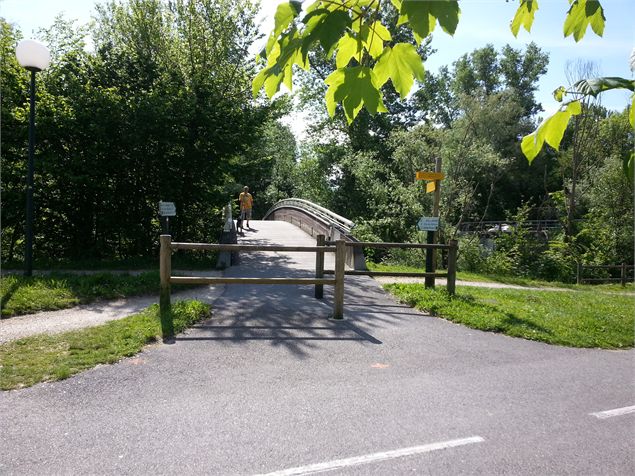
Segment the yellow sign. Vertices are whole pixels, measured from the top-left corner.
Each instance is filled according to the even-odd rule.
[[[417,171],[416,174],[416,180],[443,180],[444,178],[444,174],[440,172],[433,172]]]
[[[434,182],[428,182],[426,185],[426,193],[430,193],[435,191],[436,187],[436,182],[432,181]]]

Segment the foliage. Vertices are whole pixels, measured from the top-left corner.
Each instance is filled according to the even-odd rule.
[[[585,79],[577,81],[569,91],[561,86],[554,91],[554,97],[563,104],[555,114],[545,120],[538,130],[531,134],[524,137],[522,141],[522,151],[530,161],[539,153],[545,142],[557,150],[558,149],[566,128],[572,116],[580,114],[582,109],[581,102],[588,96],[596,97],[603,92],[616,89],[625,89],[632,92],[629,118],[631,127],[635,129],[635,80],[616,77],[603,77],[599,78]],[[631,182],[635,179],[635,151],[631,151],[631,153],[623,157],[622,162],[624,174],[628,177]],[[567,102],[562,102],[566,95],[570,95],[574,98]]]
[[[111,364],[139,353],[145,345],[158,341],[161,336],[158,305],[153,305],[141,313],[102,325],[56,335],[39,335],[18,340],[0,345],[0,389],[5,390],[17,389],[31,386],[41,382],[62,380],[100,364]],[[198,321],[210,317],[211,309],[209,305],[196,301],[181,301],[173,304],[172,309],[175,332],[179,333]]]
[[[461,238],[459,245],[459,256],[457,266],[459,270],[495,275],[540,279],[545,279],[551,281],[570,282],[575,279],[576,259],[577,261],[576,247],[563,241],[563,235],[542,233],[533,231],[527,226],[527,220],[531,207],[523,206],[510,220],[514,225],[509,232],[502,232],[489,239],[489,247],[485,247],[481,239],[475,235],[468,235]]]
[[[426,290],[415,284],[392,284],[384,287],[402,301],[418,309],[449,320],[476,329],[563,346],[617,349],[633,347],[634,309],[632,297],[605,293],[600,301],[596,291],[537,291],[459,287],[457,296],[450,296],[443,290]]]
[[[270,99],[277,91],[283,82],[290,90],[293,83],[293,66],[297,65],[306,70],[310,67],[308,52],[320,46],[328,59],[337,51],[336,60],[337,69],[323,80],[328,86],[325,96],[328,112],[333,117],[337,104],[341,104],[350,125],[364,106],[371,115],[388,111],[383,102],[382,86],[390,78],[393,86],[403,98],[409,93],[415,78],[422,79],[424,67],[410,42],[391,43],[390,26],[385,26],[379,18],[383,3],[379,0],[344,0],[340,2],[317,0],[309,5],[303,13],[301,4],[296,1],[279,4],[275,19],[275,26],[261,55],[268,62],[253,80],[253,92],[255,97],[263,86]],[[415,42],[419,44],[431,34],[438,23],[446,33],[453,35],[458,27],[460,12],[459,2],[455,0],[429,1],[402,0],[390,0],[397,14],[397,25],[406,25],[411,29]],[[580,113],[579,102],[572,101],[543,123],[539,129],[523,138],[522,150],[529,161],[533,160],[545,142],[557,150],[570,117]],[[564,21],[564,37],[573,36],[576,42],[582,39],[589,26],[599,36],[603,35],[605,18],[603,8],[598,0],[573,0]],[[635,82],[622,78],[600,78],[581,81],[575,85],[574,92],[583,95],[596,95],[604,91],[618,88],[635,89]],[[519,6],[510,26],[512,33],[516,36],[521,26],[530,32],[538,5],[537,0],[519,0]],[[624,170],[633,177],[635,155],[631,155],[624,163]],[[564,92],[560,87],[556,92],[557,99],[561,100]],[[486,82],[485,87],[486,92],[493,84]]]
[[[275,16],[275,26],[261,55],[268,62],[253,80],[254,96],[263,86],[270,99],[283,83],[290,89],[293,82],[293,65],[309,70],[308,52],[313,49],[320,48],[328,58],[336,53],[337,70],[324,81],[330,86],[325,95],[328,110],[333,115],[337,102],[343,106],[349,125],[364,106],[371,115],[384,111],[381,88],[388,77],[403,98],[409,91],[413,77],[421,77],[424,66],[408,41],[391,44],[390,25],[386,26],[379,18],[383,3],[378,0],[344,0],[340,2],[317,0],[307,6],[304,10],[298,1],[280,3]],[[453,0],[431,1],[392,0],[383,7],[394,9],[391,18],[396,18],[396,25],[406,25],[411,31],[415,41],[418,45],[435,30],[437,24],[448,34],[453,35],[457,29],[460,13],[459,1]],[[589,25],[597,35],[603,34],[604,16],[600,3],[595,0],[574,0],[565,18],[565,36],[573,35],[577,42],[583,37]],[[520,5],[510,27],[516,36],[521,25],[530,32],[537,6],[536,0],[520,0]]]
[[[272,147],[265,142],[274,140],[266,132],[284,108],[282,103],[260,104],[251,101],[249,84],[254,65],[245,53],[258,33],[254,20],[258,5],[250,0],[208,0],[163,2],[158,0],[111,1],[97,6],[98,13],[89,34],[95,49],[89,53],[84,46],[85,28],[59,18],[40,37],[53,51],[52,67],[37,75],[37,129],[35,195],[35,259],[127,259],[155,254],[160,224],[157,215],[157,201],[175,201],[178,215],[171,220],[171,232],[177,238],[189,241],[215,241],[220,228],[221,208],[245,182],[256,183],[255,177],[269,176],[273,162],[258,151]],[[17,64],[13,49],[20,34],[2,19],[1,47],[3,96],[3,153],[2,262],[21,258],[24,224],[24,187],[28,108],[27,72]],[[265,206],[256,194],[256,205]]]

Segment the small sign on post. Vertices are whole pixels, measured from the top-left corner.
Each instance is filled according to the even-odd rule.
[[[417,224],[419,231],[437,231],[439,227],[439,217],[421,217]]]
[[[429,180],[427,181],[443,180],[445,176],[442,172],[433,172],[421,171],[417,171],[416,174],[416,180]]]
[[[169,227],[169,221],[171,216],[176,216],[176,208],[174,202],[167,202],[159,201],[159,212],[160,220],[162,224],[163,232],[166,236],[170,234]]]
[[[175,216],[176,216],[176,210],[175,203],[173,202],[166,202],[160,201],[159,204],[159,215],[164,217]]]

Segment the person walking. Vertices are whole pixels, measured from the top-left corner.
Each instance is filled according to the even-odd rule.
[[[252,196],[249,192],[248,186],[244,186],[243,191],[239,196],[240,212],[241,219],[246,223],[246,227],[250,228],[249,224],[249,220],[251,219],[253,200]]]

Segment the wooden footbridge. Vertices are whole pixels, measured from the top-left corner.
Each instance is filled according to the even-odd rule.
[[[329,317],[335,320],[344,320],[345,282],[347,275],[385,276],[412,276],[430,278],[434,287],[434,278],[447,277],[447,290],[453,295],[455,291],[457,243],[454,239],[445,244],[359,242],[352,234],[354,223],[324,208],[304,200],[293,199],[280,201],[267,213],[262,221],[251,221],[252,226],[241,235],[237,235],[229,206],[225,213],[224,243],[197,243],[173,242],[170,235],[162,235],[160,255],[161,293],[160,303],[163,337],[170,340],[174,335],[170,303],[171,284],[205,284],[209,285],[234,284],[245,286],[258,285],[283,285],[314,286],[314,298],[324,299],[324,285],[333,287],[333,310]],[[363,254],[363,248],[415,248],[448,251],[448,266],[446,272],[383,272],[366,270]],[[216,277],[176,276],[172,274],[171,255],[176,250],[215,251],[226,254],[221,262],[232,264],[231,256],[240,255],[241,262],[246,259],[245,271],[252,271],[253,276],[226,276]]]

